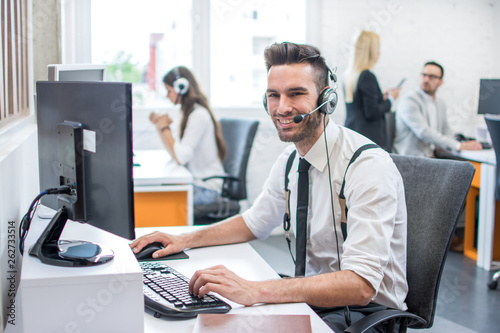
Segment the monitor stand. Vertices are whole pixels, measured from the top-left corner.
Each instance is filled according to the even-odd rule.
[[[59,209],[34,245],[29,250],[30,255],[39,258],[41,262],[51,265],[73,267],[92,266],[106,263],[114,258],[114,252],[108,248],[94,243],[83,241],[58,240],[68,219],[68,210],[64,207]]]

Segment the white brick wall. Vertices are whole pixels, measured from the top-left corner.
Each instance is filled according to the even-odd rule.
[[[500,0],[407,0],[392,0],[388,1],[376,0],[323,0],[314,2],[314,6],[320,6],[321,19],[317,21],[322,25],[311,30],[321,31],[321,36],[313,39],[321,41],[319,46],[331,66],[337,65],[339,74],[345,70],[348,58],[348,46],[356,30],[367,29],[379,33],[381,40],[381,56],[374,70],[383,90],[395,85],[404,77],[408,78],[401,93],[417,86],[422,65],[429,60],[434,60],[442,64],[445,70],[444,83],[438,94],[447,101],[450,122],[453,128],[468,135],[475,136],[475,126],[485,124],[481,117],[477,115],[477,96],[479,88],[479,79],[491,77],[500,78]],[[342,125],[345,118],[345,108],[342,93],[339,92],[340,101],[334,120]],[[342,75],[339,75],[339,91],[340,92]]]

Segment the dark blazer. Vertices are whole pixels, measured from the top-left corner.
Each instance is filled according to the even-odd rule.
[[[385,149],[391,149],[387,146],[386,139],[386,128],[385,113],[390,111],[391,107],[391,101],[383,99],[383,95],[376,78],[374,74],[368,70],[366,70],[360,73],[356,89],[355,89],[352,103],[346,103],[346,117],[345,126],[367,137]]]

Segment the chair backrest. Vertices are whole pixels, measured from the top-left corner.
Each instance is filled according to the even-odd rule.
[[[497,164],[496,172],[497,174],[495,193],[496,199],[500,201],[500,169],[499,165],[500,157],[500,119],[498,116],[494,116],[486,115],[485,119],[492,141],[493,148],[495,152]]]
[[[259,123],[257,120],[253,120],[241,118],[223,118],[219,120],[227,147],[227,153],[223,165],[226,173],[238,179],[238,182],[233,182],[228,194],[230,199],[239,201],[247,198],[246,179],[247,167],[250,153]]]
[[[469,162],[405,156],[392,154],[392,157],[404,181],[408,223],[407,228],[407,278],[409,290],[406,302],[408,306],[408,311],[421,317],[428,322],[424,325],[416,325],[411,328],[428,328],[432,326],[436,307],[438,290],[444,264],[459,215],[463,209],[465,201],[475,170],[474,166]]]
[[[394,112],[387,112],[383,115],[385,115],[386,127],[386,145],[385,149],[389,152],[392,152],[392,145],[394,140],[395,134],[396,128],[395,130],[396,122],[396,113]]]

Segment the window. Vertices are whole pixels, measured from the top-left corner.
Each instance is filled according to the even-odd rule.
[[[277,41],[305,42],[306,26],[306,0],[296,0],[291,6],[287,0],[268,1],[264,0],[241,1],[219,0],[193,0],[189,1],[169,0],[151,0],[140,2],[132,0],[93,0],[91,4],[91,27],[92,63],[108,63],[108,80],[126,80],[134,83],[134,105],[153,106],[157,104],[168,106],[165,99],[165,90],[161,81],[165,73],[174,66],[183,65],[193,69],[204,91],[208,94],[212,107],[243,107],[260,106],[266,83],[266,74],[263,61],[263,52],[266,46]]]
[[[91,4],[91,29],[92,63],[99,64],[107,64],[107,81],[125,81],[133,83],[134,105],[149,105],[161,102],[165,103],[165,91],[162,81],[163,76],[170,68],[180,65],[192,67],[192,1],[164,0],[150,0],[141,2],[134,0],[93,0]]]
[[[288,0],[269,1],[265,0],[254,0],[252,1],[212,1],[211,11],[210,36],[211,101],[212,105],[222,107],[244,107],[261,105],[266,86],[266,74],[263,55],[265,48],[274,42],[291,41],[289,42],[304,43],[306,36],[306,0],[294,1],[292,6]]]
[[[0,9],[1,21],[1,41],[0,64],[0,74],[2,78],[0,85],[0,128],[16,119],[29,114],[29,93],[28,64],[28,0],[22,0],[18,1],[10,0],[2,0]]]

